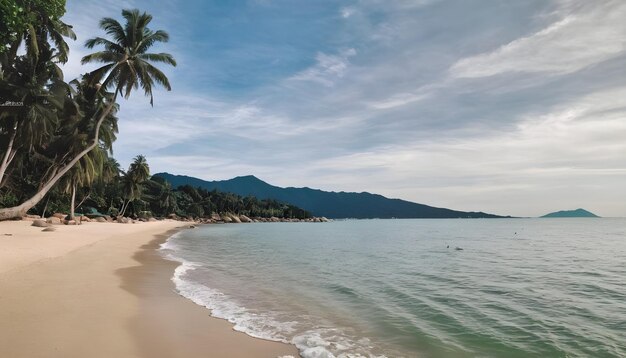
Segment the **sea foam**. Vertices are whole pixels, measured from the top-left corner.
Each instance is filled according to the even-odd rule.
[[[370,342],[366,339],[359,340],[358,344],[342,334],[339,329],[327,328],[319,328],[296,333],[298,322],[294,321],[278,321],[271,312],[258,313],[239,305],[229,296],[217,290],[187,278],[190,272],[202,266],[201,263],[186,260],[175,254],[180,249],[174,241],[181,233],[177,233],[160,245],[160,249],[166,259],[180,263],[171,279],[174,283],[178,294],[211,311],[211,316],[227,320],[234,325],[234,330],[242,332],[252,337],[296,345],[302,358],[387,358],[383,356],[377,356],[370,354],[352,353],[358,346],[361,350]]]

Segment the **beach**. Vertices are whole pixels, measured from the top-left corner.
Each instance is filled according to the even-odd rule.
[[[33,227],[29,221],[0,222],[0,357],[242,357],[265,357],[298,356],[296,348],[290,345],[256,339],[235,331],[227,321],[211,317],[209,311],[178,295],[170,279],[178,263],[164,260],[155,249],[175,230],[187,229],[184,223],[173,221],[127,224],[100,223],[92,222],[77,226],[56,225],[57,230],[53,232],[42,232],[42,228]]]

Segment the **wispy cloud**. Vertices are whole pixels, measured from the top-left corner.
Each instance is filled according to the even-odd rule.
[[[353,48],[345,50],[336,55],[331,55],[319,52],[315,57],[316,61],[315,65],[303,71],[296,74],[289,79],[299,81],[309,81],[316,82],[329,87],[334,85],[337,80],[342,78],[347,70],[350,63],[349,58],[356,55],[357,51]]]
[[[579,7],[574,11],[562,11],[562,18],[543,29],[529,36],[517,39],[500,47],[494,51],[461,59],[453,65],[450,72],[454,77],[486,77],[508,72],[538,72],[558,74],[570,73],[601,62],[623,53],[626,49],[624,38],[626,31],[626,3],[619,1],[594,2]]]

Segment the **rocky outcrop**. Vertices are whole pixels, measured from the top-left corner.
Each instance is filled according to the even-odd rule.
[[[40,227],[47,227],[51,224],[48,224],[45,220],[41,219],[37,219],[32,222],[31,226]]]
[[[50,217],[45,221],[49,224],[56,225],[61,225],[62,223],[62,219],[54,216]]]

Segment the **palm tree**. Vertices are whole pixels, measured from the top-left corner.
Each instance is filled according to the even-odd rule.
[[[112,99],[101,99],[105,104],[103,110],[99,110],[94,118],[99,118],[95,123],[93,135],[89,145],[71,159],[69,157],[45,179],[40,189],[35,195],[16,207],[0,209],[0,220],[11,218],[24,215],[26,211],[38,203],[55,184],[66,173],[84,156],[98,145],[100,128],[103,122],[114,108],[118,94],[128,98],[132,90],[141,86],[146,96],[150,96],[150,103],[153,104],[152,88],[156,84],[161,85],[169,91],[171,87],[168,79],[160,70],[151,64],[151,62],[165,63],[175,66],[176,62],[170,54],[164,53],[151,53],[147,52],[151,46],[158,42],[167,42],[169,38],[168,34],[161,30],[153,31],[147,27],[152,19],[151,15],[134,10],[123,10],[122,15],[126,21],[125,27],[113,18],[105,18],[101,20],[100,26],[107,34],[111,36],[113,40],[97,37],[86,41],[86,47],[104,46],[104,50],[85,56],[81,63],[98,62],[106,64],[89,74],[90,81],[94,85],[101,83],[100,90],[112,88],[114,94]]]
[[[70,210],[70,219],[74,220],[75,214],[75,207],[77,188],[81,187],[90,186],[101,174],[103,169],[103,165],[106,159],[106,151],[102,148],[96,148],[83,157],[81,159],[60,181],[63,185],[63,191],[66,193],[71,193]],[[80,206],[84,201],[83,199],[79,205]]]
[[[124,177],[123,182],[123,186],[127,201],[123,204],[120,215],[124,215],[130,203],[135,200],[141,198],[143,184],[150,176],[149,166],[144,155],[137,155],[134,159],[130,166],[128,171]]]
[[[45,1],[19,2],[20,15],[24,22],[16,35],[10,34],[11,40],[6,51],[0,54],[0,97],[23,103],[23,109],[17,113],[0,113],[0,134],[4,134],[0,141],[0,149],[3,153],[0,163],[0,186],[2,186],[5,173],[20,149],[29,147],[30,143],[24,141],[30,137],[43,137],[46,133],[45,123],[52,117],[41,108],[46,107],[41,99],[47,95],[52,95],[49,84],[62,82],[62,72],[56,63],[67,63],[69,48],[64,38],[77,39],[71,27],[59,19],[65,8]],[[25,44],[26,54],[18,56],[18,49]],[[50,41],[57,48],[51,48]]]

